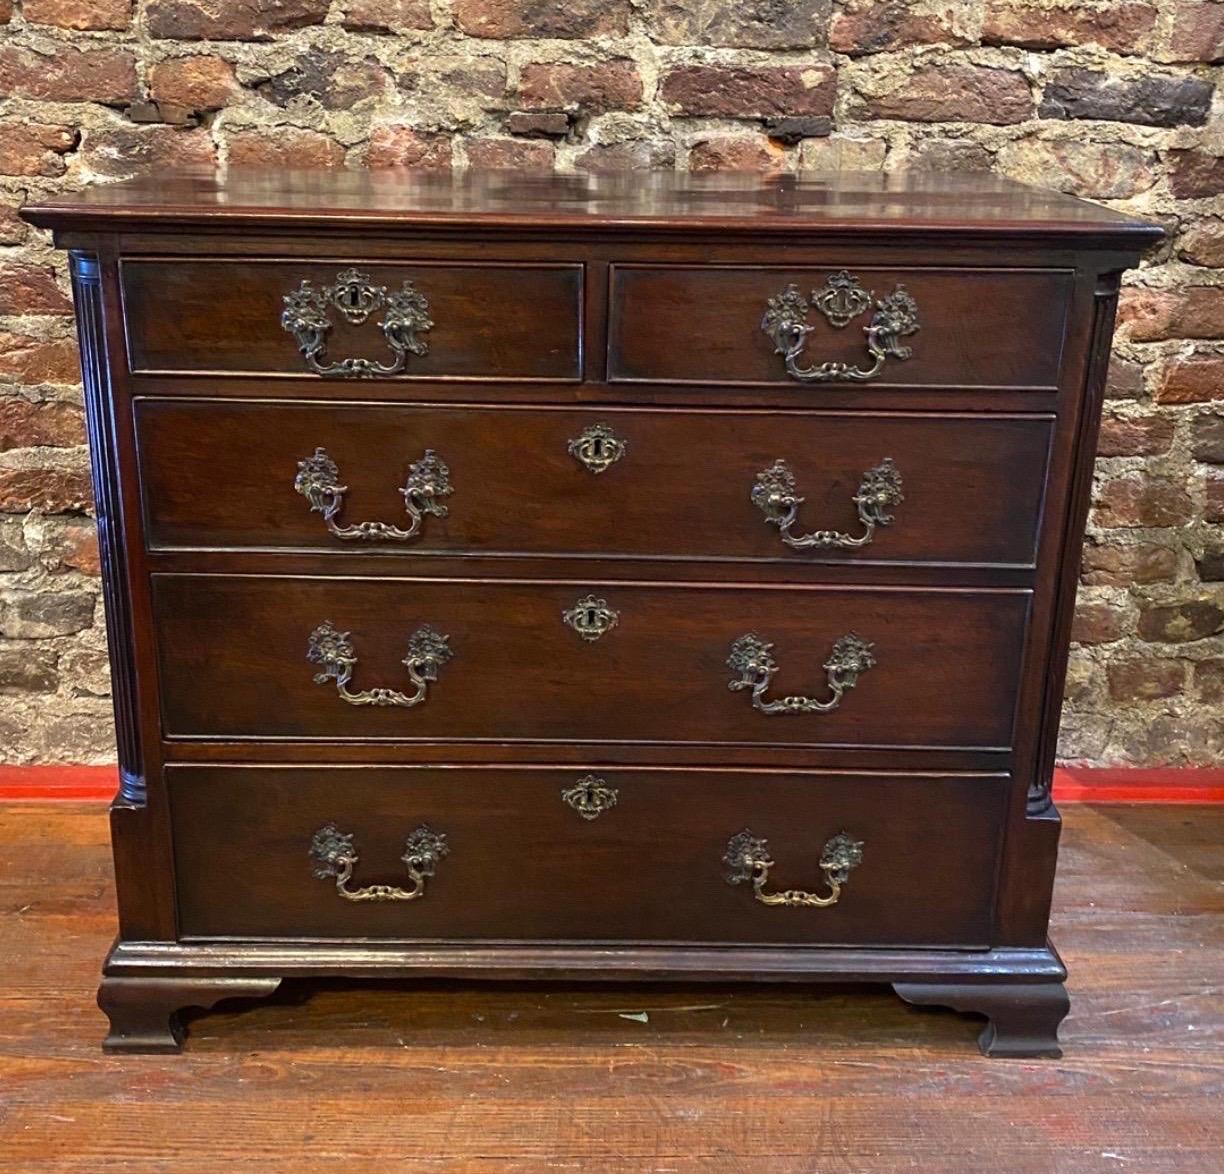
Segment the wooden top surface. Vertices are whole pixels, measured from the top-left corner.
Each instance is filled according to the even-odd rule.
[[[23,212],[36,225],[64,229],[168,226],[222,228],[240,225],[346,226],[439,228],[480,225],[524,230],[558,228],[709,230],[752,233],[794,231],[836,236],[877,229],[928,234],[1073,236],[1077,241],[1143,248],[1161,235],[1158,227],[1066,195],[1030,188],[996,176],[917,173],[806,173],[796,176],[696,175],[674,172],[629,172],[607,175],[482,172],[434,173],[410,171],[284,170],[234,168],[225,173],[178,173],[97,186],[45,202],[32,201]]]

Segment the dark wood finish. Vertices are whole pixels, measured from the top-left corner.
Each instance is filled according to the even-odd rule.
[[[903,342],[914,351],[908,360],[889,358],[872,385],[888,386],[1052,389],[1057,386],[1073,273],[1059,270],[1009,271],[963,268],[857,267],[855,273],[863,286],[881,299],[901,284],[917,302],[921,329]],[[829,279],[830,269],[766,266],[752,268],[615,266],[611,273],[609,373],[610,380],[678,381],[728,385],[764,383],[794,384],[770,338],[762,330],[744,331],[744,322],[759,322],[768,300],[794,283],[807,297]],[[867,366],[861,320],[836,330],[813,309],[807,319],[815,328],[806,341],[805,364],[830,360]]]
[[[292,548],[336,551],[348,558],[363,547],[381,554],[522,554],[674,560],[776,561],[790,564],[880,562],[1032,566],[1053,422],[1047,418],[828,413],[492,408],[360,404],[348,406],[153,400],[137,403],[136,415],[146,532],[151,548]],[[432,448],[446,461],[454,489],[445,518],[427,517],[421,535],[410,542],[355,542],[334,537],[293,487],[297,463],[325,446],[348,489],[342,521],[377,520],[406,525],[401,495],[409,464]],[[805,499],[796,532],[834,529],[857,536],[863,531],[853,499],[866,471],[891,457],[903,476],[905,500],[869,545],[855,549],[791,549],[749,498],[757,476],[780,456],[788,461]],[[569,442],[596,424],[608,424],[627,447],[622,459],[594,475],[568,451]]]
[[[602,769],[597,774],[618,794],[615,805],[589,821],[564,802],[561,793],[589,771],[578,769],[265,769],[173,767],[167,771],[174,822],[181,933],[187,938],[530,939],[588,941],[808,943],[986,947],[989,943],[994,878],[1008,786],[1006,778]],[[449,850],[420,900],[389,904],[348,902],[313,874],[308,851],[314,831],[331,823],[355,837],[361,859],[352,884],[407,884],[401,858],[406,835],[422,823],[447,836]],[[863,863],[851,873],[838,904],[825,908],[773,908],[753,900],[750,884],[728,885],[722,858],[729,840],[746,827],[766,839],[775,862],[770,888],[827,891],[817,864],[825,841],[844,830],[865,845]],[[948,821],[961,828],[954,841],[942,836]],[[939,867],[932,867],[932,845],[939,842]]]
[[[265,377],[282,374],[318,383],[300,356],[293,335],[281,328],[282,299],[306,279],[318,289],[332,284],[340,271],[356,266],[375,283],[394,291],[407,279],[428,299],[433,326],[422,337],[429,347],[425,355],[410,355],[402,379],[449,377],[484,379],[575,379],[579,378],[582,268],[521,262],[514,264],[454,265],[432,262],[381,264],[377,258],[343,257],[333,262],[303,263],[299,260],[196,261],[124,260],[121,270],[130,366],[136,372],[257,373]],[[387,362],[391,357],[374,315],[364,325],[352,326],[333,310],[334,327],[327,339],[329,360],[352,356]]]
[[[153,584],[165,735],[172,737],[248,737],[427,740],[700,742],[780,745],[1009,747],[1029,593],[648,586],[578,582],[485,583],[426,579],[351,579],[157,575]],[[768,698],[796,694],[825,698],[829,692],[823,665],[837,639],[852,632],[871,642],[878,662],[830,713],[765,714],[752,707],[749,693],[728,688],[735,674],[726,663],[732,641],[753,630],[771,642],[780,668]],[[424,623],[449,637],[454,658],[442,667],[424,702],[410,709],[346,704],[306,659],[309,634],[326,620],[350,635],[359,661],[351,688],[409,688],[403,661],[411,633]],[[561,615],[591,593],[620,613],[617,626],[596,641],[583,640]]]
[[[27,805],[0,807],[0,937],[5,943],[6,981],[0,1005],[4,1161],[14,1169],[93,1174],[100,1169],[231,1171],[256,1160],[279,1173],[315,1163],[324,1137],[329,1164],[352,1169],[570,1167],[630,1174],[663,1167],[689,1173],[737,1169],[809,1174],[813,1167],[890,1174],[912,1167],[938,1174],[996,1168],[1011,1174],[1096,1174],[1115,1167],[1151,1174],[1214,1174],[1224,1148],[1218,1093],[1224,1076],[1224,1021],[1212,977],[1224,970],[1224,920],[1219,916],[1224,807],[1068,807],[1052,928],[1071,961],[1072,1011],[1062,1026],[1062,1061],[984,1064],[974,1045],[981,1019],[906,1005],[884,985],[679,983],[482,983],[289,979],[267,1000],[222,1002],[209,1015],[189,1011],[184,1056],[98,1055],[105,1021],[92,1000],[97,963],[113,932],[114,894],[108,879],[107,821],[99,806]]]
[[[24,209],[79,255],[76,278],[124,781],[111,815],[122,931],[106,963],[103,992],[121,1048],[173,1046],[175,1010],[295,976],[853,980],[899,983],[907,996],[987,1012],[993,1053],[1052,1051],[1066,971],[1045,939],[1061,819],[1046,803],[1077,561],[1118,275],[1160,231],[1115,212],[983,176],[753,177],[326,174],[230,170],[226,176],[158,176]],[[389,934],[403,912],[446,921],[446,881],[469,898],[453,913],[464,940],[341,938],[340,898],[308,874],[303,815],[353,821],[382,870],[409,794],[427,794],[455,829],[454,854],[416,908],[362,907],[356,918]],[[888,360],[877,381],[806,385],[787,379],[760,328],[764,298],[846,267],[882,295],[903,279],[919,301],[913,358]],[[392,379],[311,376],[279,321],[284,292],[356,264],[392,284],[409,277],[431,298],[430,350]],[[451,462],[456,492],[412,549],[335,548],[291,487],[296,462],[322,444],[342,463],[349,519],[394,520],[405,433]],[[778,855],[777,883],[812,886],[812,854],[832,814],[868,823],[866,857],[843,902],[827,910],[762,909],[707,866],[705,841],[740,805]],[[907,499],[871,545],[856,553],[786,551],[747,498],[757,464],[784,457],[798,473],[803,529],[853,527],[849,500],[863,471],[885,455],[903,464]],[[405,685],[404,641],[424,621],[450,634],[455,655],[418,709],[354,709],[312,678],[306,638],[325,619],[354,634],[357,688]],[[727,687],[729,642],[753,628],[775,644],[778,694],[821,695],[831,642],[853,627],[880,658],[833,713],[769,717]],[[591,826],[544,802],[536,778],[614,772],[627,798]],[[630,455],[596,478],[565,454],[570,428],[585,420],[625,427]],[[592,591],[622,614],[616,629],[590,644],[561,623],[561,612]],[[334,329],[329,355],[385,358],[377,323]],[[816,357],[858,356],[862,322],[811,334]],[[490,880],[524,938],[510,942],[476,898]],[[802,926],[826,937],[755,938],[759,912]],[[505,863],[520,842],[533,847],[527,882],[516,888]],[[581,906],[607,911],[608,941]],[[702,941],[663,939],[680,920]],[[274,936],[238,941],[245,925]]]
[[[182,1049],[184,1030],[180,1013],[188,1008],[211,1009],[224,1000],[235,998],[260,998],[273,994],[281,983],[278,978],[246,978],[221,976],[213,978],[104,978],[98,989],[98,1005],[108,1018],[111,1027],[102,1045],[106,1052],[150,1054],[176,1053]]]
[[[1062,1052],[1058,1044],[1058,1027],[1069,1011],[1070,1005],[1064,983],[972,983],[950,984],[926,983],[893,983],[894,991],[907,1002],[919,1006],[947,1007],[958,1011],[984,1014],[988,1020],[979,1038],[979,1047],[984,1055],[1014,1058],[1061,1058]]]

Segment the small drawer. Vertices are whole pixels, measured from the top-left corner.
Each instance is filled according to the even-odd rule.
[[[607,582],[451,581],[434,579],[158,574],[152,579],[164,732],[173,737],[426,741],[728,743],[736,744],[1003,749],[1010,747],[1030,596],[1027,590],[694,587]]]
[[[683,941],[984,947],[990,943],[995,871],[1009,787],[1003,776],[925,776],[712,770],[509,768],[265,768],[176,766],[167,769],[181,935],[191,938],[311,938],[453,940]]]
[[[582,268],[581,264],[396,262],[316,263],[294,260],[127,260],[120,265],[130,369],[136,373],[199,373],[345,379],[360,387],[366,377],[418,379],[576,380],[580,375]]]
[[[838,386],[1057,389],[1073,281],[1070,270],[1001,270],[958,268],[858,268],[852,273],[831,268],[637,266],[617,265],[610,275],[609,380],[739,385]]]
[[[452,408],[392,404],[324,405],[156,400],[137,404],[136,421],[147,539],[152,549],[232,547],[427,554],[567,556],[807,562],[820,560],[1028,566],[1033,565],[1052,424],[1036,416],[862,414],[810,412]]]

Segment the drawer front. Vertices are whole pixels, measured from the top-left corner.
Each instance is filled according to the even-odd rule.
[[[181,935],[191,937],[336,937],[362,939],[649,940],[987,946],[991,933],[994,875],[1007,794],[1006,779],[996,777],[839,775],[575,768],[455,769],[174,767],[168,769]],[[756,898],[750,878],[731,885],[725,859],[759,858],[762,848],[731,840],[747,828],[773,860],[759,892],[803,891],[825,900],[833,893],[822,862],[826,845],[841,834],[860,845],[861,861],[847,870],[835,903],[824,906],[770,905]],[[370,898],[375,885],[421,894],[414,900]],[[428,837],[408,838],[422,825],[444,838],[445,855]],[[836,853],[849,865],[855,858],[844,842],[834,842],[825,863]]]
[[[894,323],[913,333],[877,333],[884,355],[878,371],[861,385],[1056,389],[1073,281],[1071,271],[952,269],[858,268],[854,274],[860,295],[834,289],[827,318],[817,305],[837,270],[812,268],[659,267],[615,266],[610,280],[609,378],[614,381],[707,382],[727,384],[806,384],[786,371],[786,359],[763,326],[769,303],[793,285],[805,308],[793,303],[779,316],[811,327],[794,364],[801,371],[826,363],[843,364],[865,374],[875,365],[867,329],[876,321],[877,305],[901,285],[913,300],[912,321]],[[889,348],[890,341],[913,352],[905,359]],[[839,373],[835,382],[853,385],[855,380]]]
[[[1003,748],[1010,745],[1029,599],[1027,590],[942,590],[646,586],[617,583],[498,582],[174,574],[152,577],[164,730],[171,737],[717,743],[793,745]],[[778,701],[789,694],[812,699],[810,710]],[[872,644],[869,664],[851,634]],[[773,649],[740,639],[751,632]],[[448,637],[444,648],[426,632]]]
[[[283,260],[201,261],[125,260],[121,269],[130,368],[136,372],[193,372],[225,374],[292,375],[311,379],[348,377],[340,367],[349,359],[376,365],[358,372],[405,378],[572,380],[579,378],[582,283],[581,265],[396,263],[358,262],[356,276],[368,279],[364,284],[337,280],[352,264]],[[295,307],[285,304],[288,295],[298,295]],[[299,352],[305,341],[314,361]],[[302,301],[303,282],[310,283]]]
[[[160,400],[137,405],[137,429],[147,536],[151,547],[270,547],[478,554],[519,553],[795,561],[842,560],[1032,565],[1052,426],[1044,418],[870,414],[469,408],[375,404],[341,406]],[[446,513],[432,513],[402,495],[427,449],[447,466],[447,492],[432,498]],[[319,494],[313,511],[302,469],[319,447],[330,457],[342,495]],[[881,484],[879,470],[889,470],[884,505],[854,501]],[[761,492],[781,491],[791,505],[770,505]],[[382,524],[373,532],[359,528],[366,520]],[[794,480],[788,495],[783,487],[787,470]]]

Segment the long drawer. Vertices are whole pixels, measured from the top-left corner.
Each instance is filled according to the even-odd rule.
[[[455,769],[170,767],[168,771],[181,936],[199,938],[276,937],[777,942],[982,946],[989,942],[996,865],[1008,785],[1002,776],[842,775],[714,770]],[[787,889],[807,893],[816,901],[769,903]]]
[[[850,273],[829,267],[615,265],[611,271],[608,373],[611,381],[690,382],[736,385],[759,384],[821,385],[825,380],[844,385],[1053,389],[1057,388],[1073,282],[1073,271],[934,267],[861,267]]]
[[[583,268],[581,264],[420,262],[316,263],[293,260],[126,260],[120,264],[129,362],[135,373],[171,372],[275,375],[348,380],[365,376],[402,378],[576,380],[580,372]]]
[[[457,408],[384,404],[340,405],[153,400],[138,403],[136,417],[147,541],[151,547],[246,547],[482,554],[510,553],[802,561],[830,558],[933,563],[1032,565],[1052,424],[1044,417],[812,412]]]
[[[152,580],[164,733],[171,737],[707,743],[891,747],[1006,748],[1011,742],[1029,602],[1027,590],[768,588],[386,578],[157,574]]]

